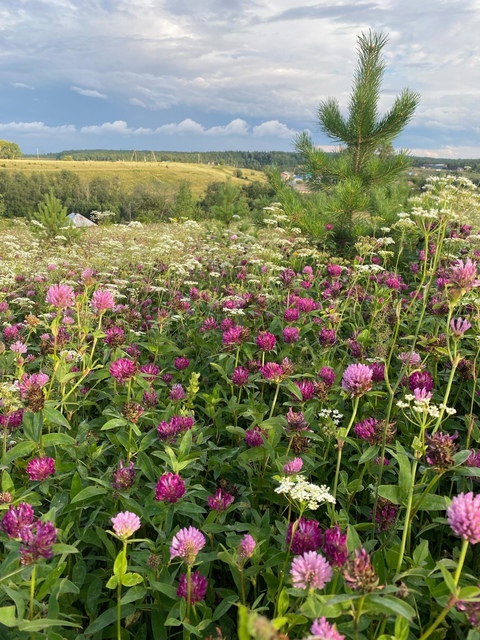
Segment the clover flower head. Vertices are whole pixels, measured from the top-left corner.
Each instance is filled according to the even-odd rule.
[[[140,518],[136,514],[126,511],[125,512],[121,512],[111,519],[114,531],[119,537],[125,540],[131,536],[136,531],[140,528],[141,524]]]
[[[300,589],[321,589],[332,579],[332,570],[328,562],[322,555],[312,551],[308,551],[294,558],[290,572],[292,578],[293,586]]]
[[[191,526],[179,530],[172,540],[170,548],[170,558],[180,557],[189,567],[193,565],[197,556],[201,549],[205,546],[206,542],[204,535],[199,530]]]

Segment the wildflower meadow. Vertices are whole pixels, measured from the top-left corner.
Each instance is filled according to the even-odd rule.
[[[262,224],[239,220],[227,226],[183,219],[170,224],[97,227],[64,244],[61,238],[47,242],[20,223],[3,233],[0,266],[0,439],[0,638],[66,640],[203,638],[250,640],[418,640],[480,637],[480,438],[478,377],[480,346],[480,200],[476,186],[464,179],[435,176],[389,227],[379,227],[339,253],[330,224],[320,242],[307,239],[276,203],[266,209]]]

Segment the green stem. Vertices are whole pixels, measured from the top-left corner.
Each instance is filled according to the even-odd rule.
[[[419,640],[426,640],[437,628],[441,624],[457,601],[455,598],[452,603],[448,602],[447,606],[443,609],[441,613],[427,630],[420,636]]]
[[[273,401],[270,412],[269,417],[270,418],[272,418],[275,407],[278,397],[280,386],[281,382],[277,383],[276,389]]]
[[[30,603],[29,616],[29,620],[33,620],[34,610],[34,596],[35,592],[36,574],[36,566],[34,563],[32,570],[30,581]]]
[[[456,588],[458,585],[461,573],[465,559],[468,548],[469,541],[465,539],[462,541],[462,545],[454,578],[454,581]]]
[[[404,521],[404,525],[399,556],[397,564],[396,574],[400,573],[406,546],[407,539],[409,535],[410,531],[410,523],[413,499],[413,492],[415,484],[415,480],[416,472],[419,460],[415,459],[413,464],[412,471],[412,475],[411,486],[410,484],[408,499],[405,517]]]
[[[342,438],[337,439],[338,445],[338,449],[336,469],[333,490],[332,496],[336,499],[338,485],[339,475],[342,456],[344,441],[348,436],[350,430],[354,422],[358,408],[359,401],[359,397],[355,397],[353,400],[353,410],[351,418],[349,423]]]

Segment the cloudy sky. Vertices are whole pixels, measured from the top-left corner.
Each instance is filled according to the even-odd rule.
[[[292,141],[298,131],[310,130],[316,144],[328,145],[332,143],[315,128],[315,115],[320,100],[335,96],[344,110],[347,106],[356,59],[357,34],[370,29],[389,33],[389,41],[384,51],[387,64],[380,110],[388,109],[399,92],[406,87],[421,93],[421,103],[413,119],[395,145],[422,156],[480,159],[480,0],[0,0],[0,138],[17,142],[24,153],[94,148],[201,151],[206,150],[293,150]]]

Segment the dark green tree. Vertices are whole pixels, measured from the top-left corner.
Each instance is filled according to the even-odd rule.
[[[380,89],[386,66],[382,53],[388,39],[385,34],[369,31],[358,36],[358,63],[354,75],[353,87],[346,116],[341,114],[338,99],[328,98],[321,102],[318,111],[318,129],[341,147],[337,153],[329,154],[315,147],[310,137],[305,133],[298,136],[295,145],[297,150],[303,154],[305,159],[304,169],[313,188],[326,190],[329,195],[329,213],[335,215],[341,232],[351,228],[354,214],[368,210],[370,201],[370,190],[385,187],[399,176],[410,164],[410,158],[405,151],[394,153],[392,144],[413,116],[420,98],[418,93],[405,89],[397,96],[391,109],[381,117],[379,113]]]

